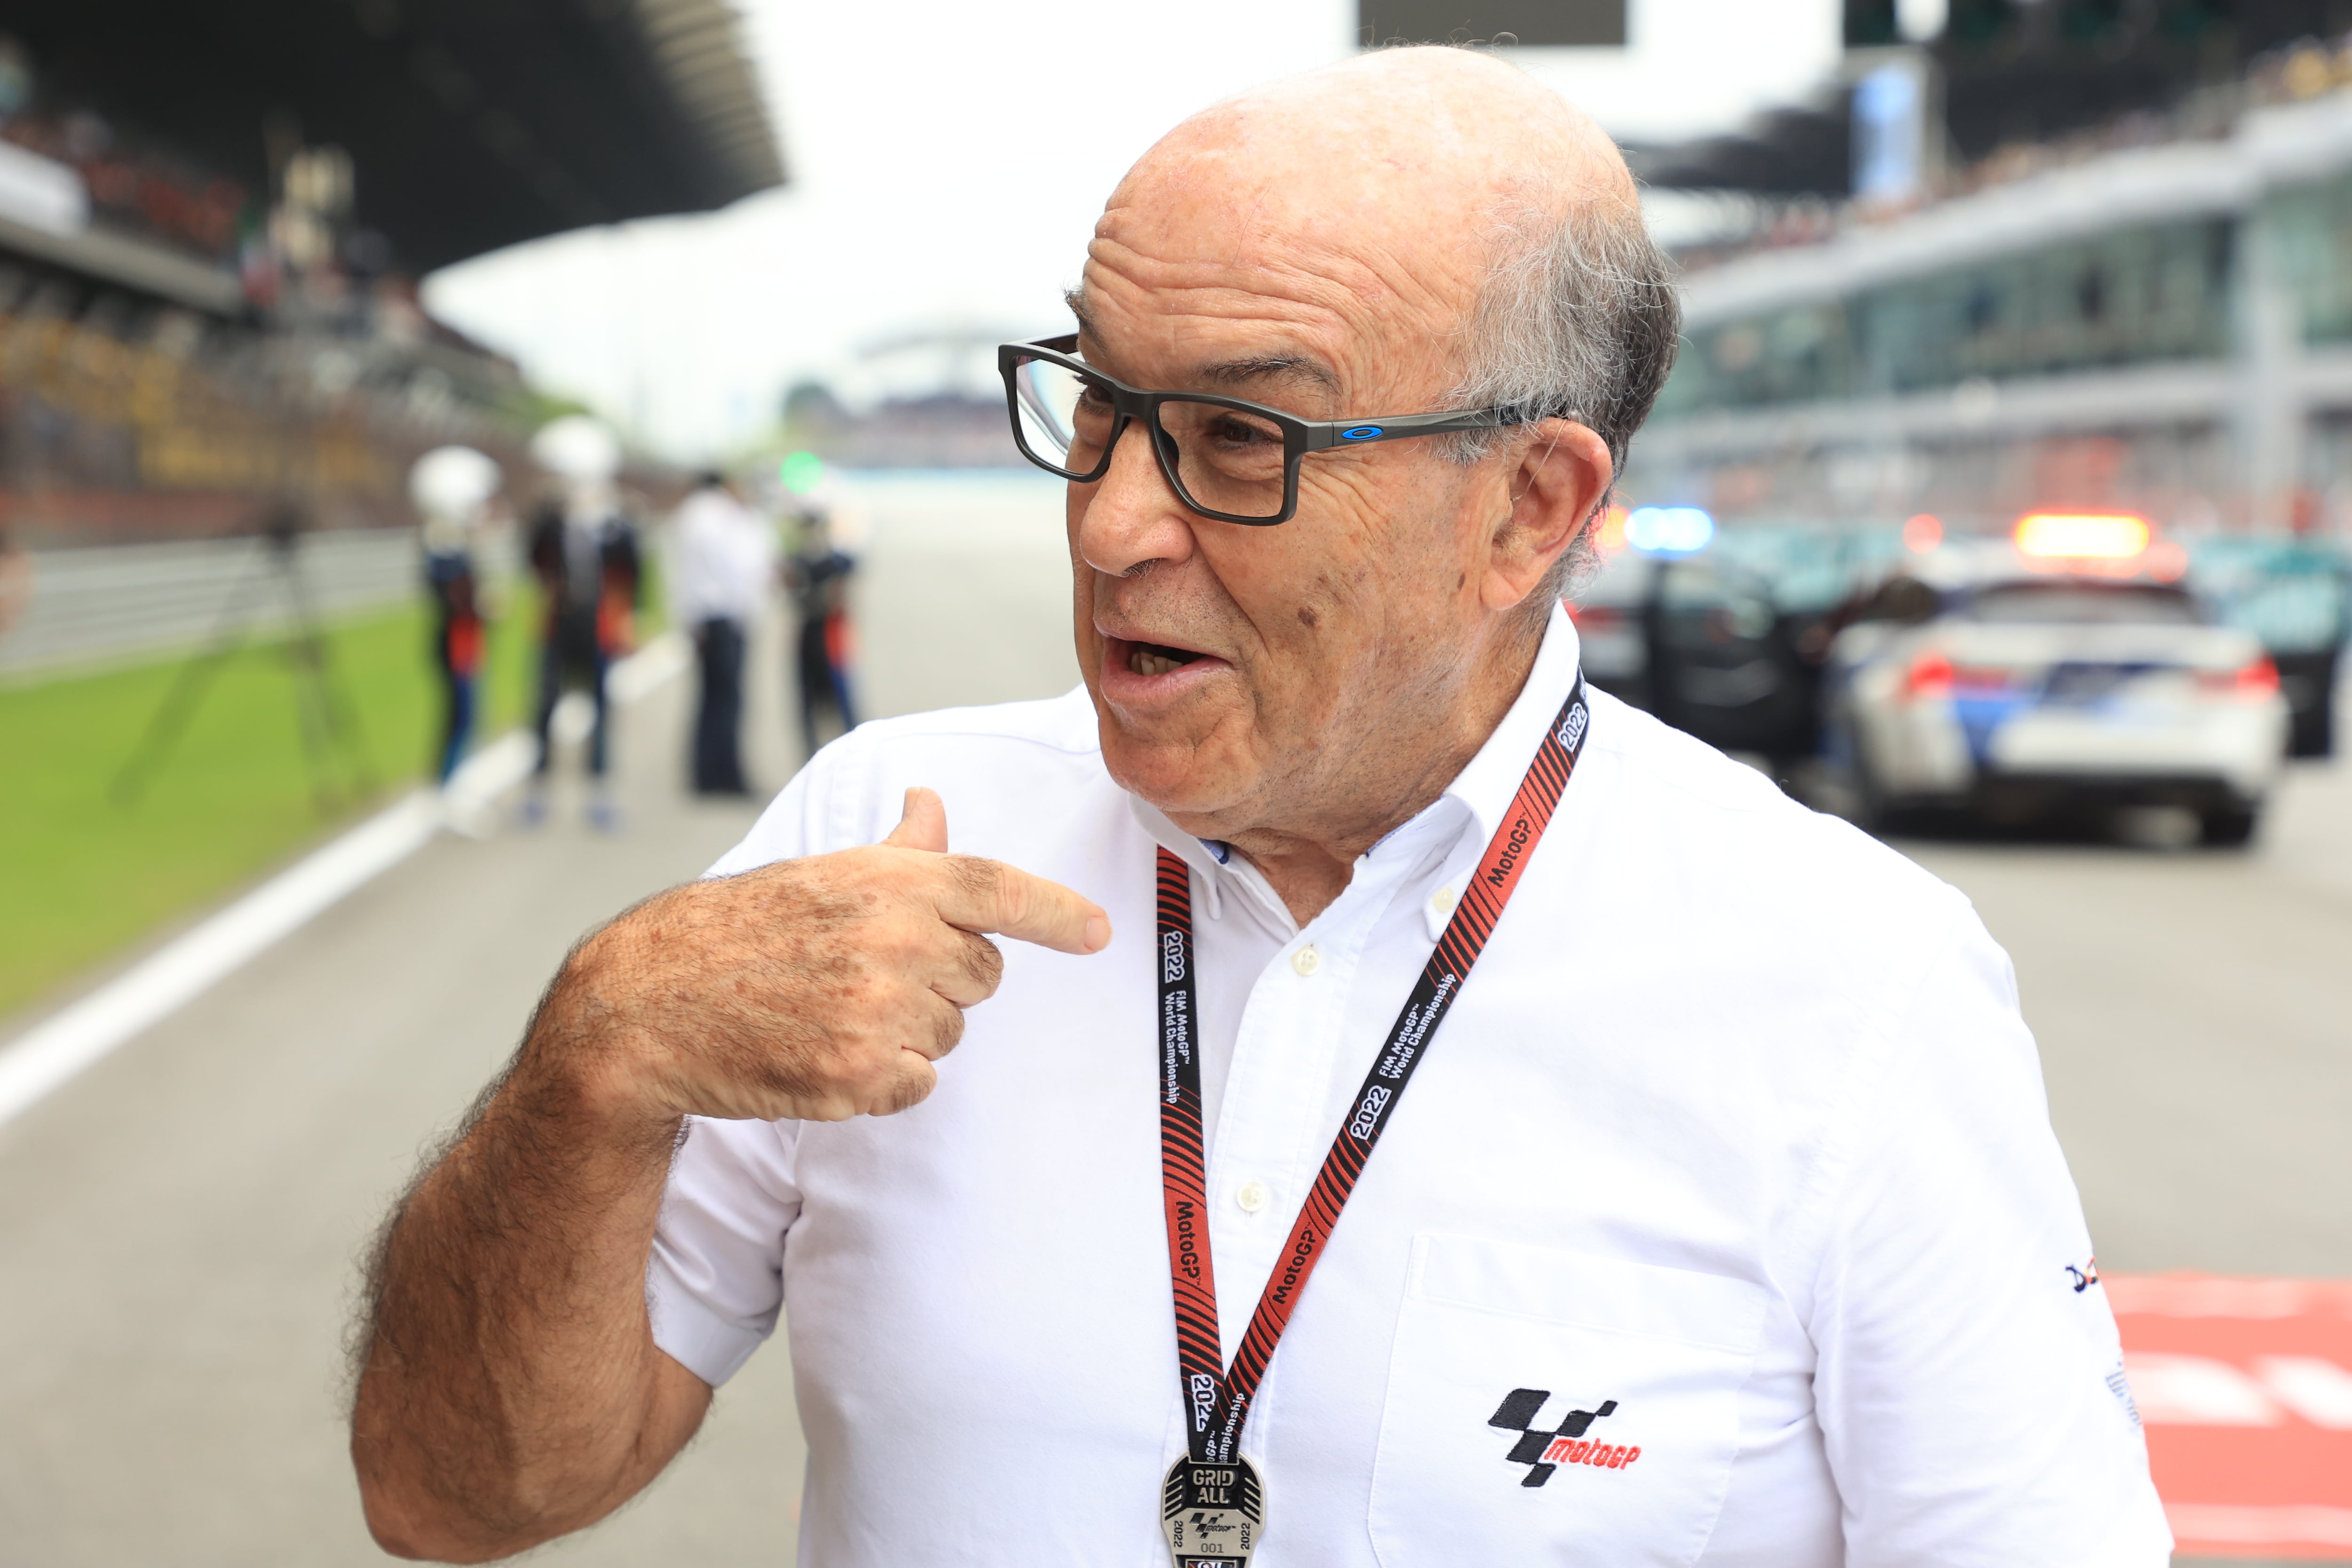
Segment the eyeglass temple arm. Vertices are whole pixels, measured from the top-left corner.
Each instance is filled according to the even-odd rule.
[[[1309,423],[1306,450],[1317,450],[1450,433],[1527,424],[1555,416],[1528,414],[1508,406],[1485,409],[1356,421],[1325,421]],[[1580,420],[1583,415],[1571,409],[1555,416]]]

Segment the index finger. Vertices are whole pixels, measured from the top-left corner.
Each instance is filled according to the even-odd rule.
[[[944,922],[973,932],[1001,934],[1073,954],[1091,954],[1108,945],[1111,933],[1108,917],[1099,907],[1066,887],[1001,862],[968,856],[946,855],[940,858],[940,887],[935,908]]]

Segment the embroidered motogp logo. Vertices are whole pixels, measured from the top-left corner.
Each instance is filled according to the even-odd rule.
[[[1620,1447],[1585,1437],[1593,1421],[1612,1415],[1618,1406],[1614,1400],[1603,1401],[1596,1410],[1570,1410],[1555,1429],[1544,1430],[1532,1425],[1550,1395],[1549,1391],[1520,1388],[1510,1392],[1487,1424],[1494,1427],[1519,1432],[1519,1438],[1506,1457],[1506,1462],[1532,1467],[1520,1484],[1528,1489],[1543,1487],[1559,1464],[1584,1464],[1599,1468],[1621,1469],[1635,1462],[1642,1451],[1639,1447]]]
[[[2063,1266],[2071,1280],[2074,1292],[2080,1294],[2084,1292],[2092,1285],[2099,1282],[2100,1278],[2095,1257],[2087,1259],[2085,1265],[2079,1268],[2071,1264]]]

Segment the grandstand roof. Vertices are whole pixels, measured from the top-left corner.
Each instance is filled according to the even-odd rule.
[[[1935,90],[1952,156],[1974,163],[2007,145],[2050,141],[2135,115],[2170,116],[2201,88],[2229,94],[2260,61],[2299,41],[2335,40],[2348,17],[2343,0],[2180,0],[2177,3],[2118,4],[2116,0],[1951,0],[1948,25],[1925,50],[1941,78]],[[1733,133],[1680,143],[1627,149],[1636,174],[1652,186],[1844,197],[1852,189],[1851,72],[1805,103],[1769,112]],[[1868,53],[1899,41],[1895,0],[1844,0],[1845,42],[1866,52],[1848,61],[1885,58]]]
[[[77,0],[25,9],[7,25],[33,53],[45,93],[70,99],[150,139],[266,191],[272,126],[297,130],[303,143],[342,145],[356,164],[358,219],[389,237],[399,264],[420,271],[552,232],[630,218],[713,209],[785,178],[762,97],[729,0]]]

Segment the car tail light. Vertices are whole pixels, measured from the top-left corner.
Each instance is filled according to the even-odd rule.
[[[1955,669],[1950,658],[1939,653],[1928,652],[1916,656],[1906,671],[1902,683],[1901,696],[1911,700],[1948,698],[1952,694],[1955,679]]]
[[[1956,664],[1946,655],[1928,651],[1916,657],[1905,673],[1901,694],[1907,700],[1945,699],[1958,693],[1976,694],[2007,691],[2015,682],[2011,669],[1997,666]]]
[[[2198,672],[2198,681],[2200,689],[2210,693],[2253,701],[2263,700],[2277,693],[2280,689],[2280,678],[2274,663],[2268,656],[2263,656],[2233,670],[2206,670]]]

